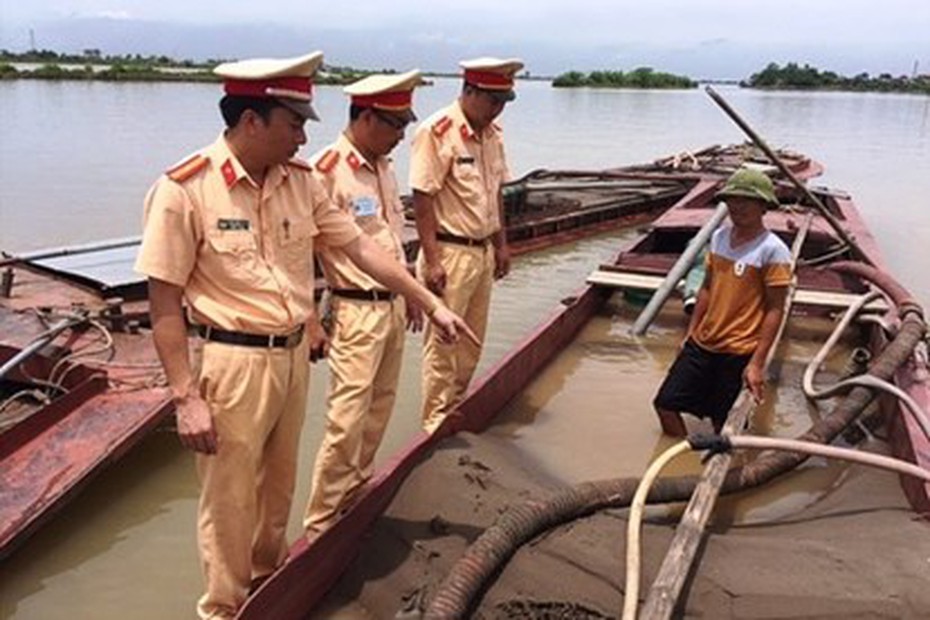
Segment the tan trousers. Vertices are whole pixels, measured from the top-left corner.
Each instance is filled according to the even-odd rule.
[[[424,430],[433,432],[446,416],[453,411],[463,396],[473,375],[481,354],[481,349],[464,337],[452,345],[442,343],[434,327],[430,323],[425,329],[423,369],[423,399],[422,418]],[[463,318],[483,342],[485,337],[494,270],[493,245],[473,247],[440,242],[439,246],[441,263],[445,270],[447,280],[442,299],[451,310]],[[418,270],[422,277],[424,265],[422,251],[418,261]]]
[[[232,618],[247,596],[251,580],[271,573],[286,557],[286,526],[294,488],[298,442],[306,408],[309,372],[307,340],[293,349],[244,347],[215,343],[204,343],[199,381],[199,391],[210,407],[218,437],[218,452],[214,455],[197,454],[197,467],[201,485],[198,526],[198,541],[206,589],[198,604],[199,618]]]
[[[372,476],[374,458],[393,410],[402,361],[406,315],[403,298],[374,302],[347,299],[334,296],[332,305],[334,322],[329,354],[330,381],[325,434],[317,455],[312,480],[312,489],[305,513],[304,526],[308,533],[318,533],[327,528],[352,496]]]

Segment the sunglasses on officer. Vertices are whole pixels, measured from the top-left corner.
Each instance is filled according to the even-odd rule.
[[[404,131],[410,122],[406,119],[399,117],[395,115],[372,108],[372,112],[376,117],[380,121],[387,125],[396,131]]]

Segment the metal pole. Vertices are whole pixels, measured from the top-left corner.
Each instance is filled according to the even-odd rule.
[[[855,258],[874,266],[873,262],[863,251],[835,217],[821,201],[801,182],[768,145],[712,87],[708,85],[704,88],[708,94],[730,117],[779,169],[805,196],[813,205],[836,233],[851,249]]]
[[[66,318],[55,324],[31,342],[23,349],[7,361],[0,369],[0,380],[4,377],[21,363],[38,352],[58,336],[63,331],[75,325],[82,323],[85,319]]]
[[[724,202],[720,202],[711,218],[701,228],[680,256],[636,320],[631,329],[632,335],[637,336],[643,335],[678,282],[687,272],[695,258],[727,214],[727,209]]]

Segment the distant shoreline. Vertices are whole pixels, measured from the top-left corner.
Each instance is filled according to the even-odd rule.
[[[554,77],[533,75],[527,72],[517,76],[517,80],[548,81],[555,88],[582,88],[644,90],[682,90],[695,88],[700,84],[725,84],[766,91],[855,92],[900,93],[930,95],[930,75],[895,76],[885,73],[873,78],[865,72],[850,78],[828,71],[821,71],[808,65],[770,63],[766,68],[745,79],[698,79],[656,71],[648,67],[641,67],[628,72],[605,70],[587,72],[569,71]],[[18,54],[0,48],[0,81],[22,79],[58,81],[156,82],[216,83],[222,80],[212,73],[213,68],[226,60],[215,59],[199,62],[186,59],[179,61],[166,56],[146,56],[136,55],[108,56],[95,49],[84,50],[83,54],[64,54],[48,50],[36,50]],[[322,85],[346,85],[373,73],[394,73],[392,69],[372,70],[325,65],[315,78],[316,83]],[[461,74],[448,72],[425,72],[424,76],[457,79]]]

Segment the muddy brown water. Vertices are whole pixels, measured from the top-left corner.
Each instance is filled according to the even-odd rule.
[[[138,234],[143,195],[156,174],[188,152],[213,140],[220,131],[213,85],[12,82],[0,83],[0,114],[5,120],[0,141],[0,249],[11,252]],[[158,432],[95,481],[0,568],[0,619],[131,618],[150,620],[191,617],[201,584],[194,542],[194,519],[197,490],[192,461],[168,432]],[[724,89],[720,91],[775,145],[804,151],[828,165],[823,182],[852,192],[893,268],[926,304],[930,301],[930,282],[922,273],[930,253],[930,211],[930,97],[829,93],[763,93]],[[631,315],[622,308],[591,323],[579,339],[505,413],[492,432],[509,440],[540,468],[571,480],[641,472],[648,458],[664,447],[648,405],[681,331],[673,315],[664,316],[646,348],[629,345],[624,332]],[[514,174],[540,167],[592,168],[635,163],[686,150],[743,138],[701,92],[559,91],[543,83],[528,83],[503,117]],[[630,233],[609,235],[517,259],[513,274],[496,287],[488,345],[479,371],[490,366],[581,285],[584,276],[612,254]],[[762,493],[724,503],[721,519],[760,521],[810,505],[844,480],[844,468],[814,462],[802,473]],[[418,337],[409,340],[397,411],[378,459],[382,461],[402,446],[417,424],[419,393]],[[320,440],[326,372],[317,367],[302,441],[301,472],[289,534],[296,537],[313,457]],[[813,415],[798,393],[779,393],[758,423],[784,436],[795,433]],[[325,122],[310,127],[311,141],[302,154],[309,155],[335,137],[346,117],[340,89],[322,87],[317,98]],[[455,95],[456,82],[440,80],[418,95],[418,109],[428,113]],[[783,376],[799,377],[801,361],[813,354],[813,344],[792,342]],[[406,176],[406,143],[395,157],[401,180]],[[579,460],[573,441],[598,445]],[[681,472],[697,465],[686,459],[677,466]]]

